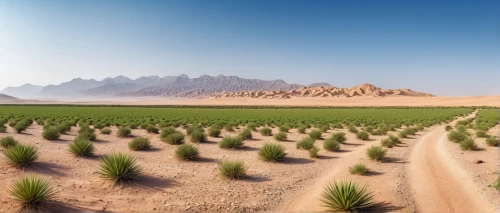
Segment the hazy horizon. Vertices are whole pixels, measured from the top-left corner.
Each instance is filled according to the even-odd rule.
[[[51,84],[55,85],[76,78],[100,80],[121,75],[134,79],[143,76],[164,76],[185,74],[192,78],[204,75],[233,75],[243,78],[269,80],[281,79],[289,83],[307,84],[325,82],[337,87],[351,87],[365,82],[387,89],[406,88],[442,96],[500,95],[500,65],[498,47],[499,1],[460,1],[446,2],[424,1],[379,1],[375,2],[329,1],[185,1],[75,1],[70,3],[66,1],[0,1],[0,72],[4,77],[0,78],[0,90],[10,86],[20,86],[26,83],[45,86]]]

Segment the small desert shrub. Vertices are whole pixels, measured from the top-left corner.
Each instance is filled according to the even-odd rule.
[[[339,142],[333,138],[330,138],[328,139],[324,142],[323,147],[325,150],[332,151],[336,151],[340,150],[340,142]]]
[[[296,143],[296,147],[297,149],[301,149],[308,150],[313,148],[314,146],[314,142],[315,142],[312,138],[306,137],[308,138],[304,138],[300,140]]]
[[[19,133],[20,133],[27,129],[28,125],[25,124],[21,122],[19,123],[18,123],[13,127],[16,132]]]
[[[106,127],[107,128],[102,128],[100,132],[102,133],[100,134],[104,134],[107,135],[111,134],[112,130],[111,129]]]
[[[285,125],[279,127],[279,132],[283,132],[287,133],[289,131],[289,127]]]
[[[492,146],[498,146],[499,144],[499,139],[495,136],[490,136],[490,137],[486,139],[486,141],[487,145]]]
[[[396,145],[396,144],[401,143],[401,142],[398,137],[397,137],[393,135],[389,135],[389,137],[384,139],[381,141],[381,145],[385,147],[391,148]]]
[[[243,140],[252,139],[252,134],[250,129],[244,129],[238,136]]]
[[[348,129],[349,132],[353,133],[357,133],[358,132],[357,128],[353,126],[349,126]]]
[[[136,137],[138,138],[135,138],[130,142],[128,144],[129,149],[134,151],[138,151],[147,150],[151,148],[150,142],[148,138],[140,137]]]
[[[161,131],[160,138],[165,138],[169,135],[174,133],[177,132],[175,128],[171,127],[166,127],[168,128],[163,128]]]
[[[368,133],[363,131],[358,131],[360,132],[356,133],[356,137],[359,139],[363,140],[367,140],[369,139],[369,135]]]
[[[365,186],[361,187],[354,183],[353,182],[344,180],[340,182],[335,182],[331,185],[327,185],[322,193],[322,197],[321,201],[326,208],[331,211],[357,211],[369,208],[374,206],[373,198],[373,194],[367,191]]]
[[[372,130],[372,135],[383,135],[384,134],[382,130],[378,129],[377,129],[373,131]],[[362,132],[358,132],[358,134],[360,133]]]
[[[197,132],[204,132],[204,129],[200,126],[196,124],[191,125],[188,129],[187,127],[186,132],[187,135],[191,135],[192,133],[196,131]]]
[[[449,132],[450,130],[451,132],[452,128],[450,125],[446,125],[445,128],[445,130]]]
[[[224,128],[226,131],[230,132],[234,132],[233,126],[228,124],[229,125],[225,125]]]
[[[332,139],[338,142],[342,143],[346,141],[348,139],[345,137],[345,133],[341,132],[337,132],[333,134],[332,133],[331,139]]]
[[[76,137],[74,138],[77,139],[83,139],[93,141],[97,140],[96,139],[96,134],[93,132],[82,132]]]
[[[372,126],[367,126],[362,129],[363,130],[370,133],[374,131],[374,127]]]
[[[2,125],[0,125],[0,133],[6,133],[7,131],[7,127],[6,127]]]
[[[476,136],[479,138],[484,138],[488,137],[488,136],[486,132],[486,131],[479,130],[477,131],[476,132]]]
[[[43,129],[42,135],[44,139],[51,140],[57,140],[60,136],[60,134],[57,128],[52,126],[44,130]]]
[[[183,144],[183,145],[178,146],[175,152],[176,158],[181,159],[179,160],[184,160],[189,161],[187,160],[192,160],[198,157],[199,153],[198,148],[195,147],[195,146],[187,144]]]
[[[179,132],[175,132],[171,134],[170,134],[163,138],[161,138],[161,140],[167,143],[174,145],[180,144],[184,143],[184,139],[185,137],[183,133]]]
[[[497,180],[493,185],[493,186],[496,190],[500,190],[500,174]]]
[[[287,139],[287,133],[283,132],[280,132],[274,135],[274,139],[278,141],[283,141]]]
[[[219,144],[219,148],[226,149],[233,149],[240,148],[242,145],[243,147],[243,141],[242,139],[238,137],[227,136],[222,139],[222,140]]]
[[[463,125],[459,125],[457,126],[456,127],[457,131],[465,133],[467,131],[467,127]]]
[[[199,131],[195,131],[191,133],[190,137],[190,141],[194,143],[205,142],[207,137],[205,133]]]
[[[306,128],[303,126],[301,126],[297,128],[299,134],[300,133],[305,133],[306,132]]]
[[[468,137],[467,136],[465,133],[457,131],[450,131],[452,132],[448,133],[448,140],[453,141],[451,142],[459,143],[459,142],[464,140]]]
[[[398,136],[401,138],[407,138],[408,136],[406,132],[407,131],[402,131],[398,133]]]
[[[158,134],[159,132],[159,130],[156,126],[152,125],[148,125],[148,127],[146,129],[147,132],[150,133]]]
[[[309,137],[315,140],[321,139],[322,135],[322,132],[318,130],[313,130],[309,133]]]
[[[69,131],[71,130],[71,126],[69,124],[63,123],[61,125],[60,123],[57,127],[56,125],[56,128],[59,132],[61,134],[65,134]]]
[[[219,137],[220,133],[221,135],[221,130],[218,128],[213,128],[211,127],[208,131],[208,135],[211,137]]]
[[[8,148],[10,149],[4,150],[4,154],[7,158],[10,164],[17,167],[22,167],[26,166],[35,161],[38,157],[37,151],[36,148],[30,145],[24,145],[18,144],[18,145]]]
[[[321,150],[315,146],[312,147],[312,148],[308,150],[309,152],[309,156],[312,158],[317,158],[319,157],[318,152]]]
[[[265,127],[261,129],[260,132],[262,136],[271,136],[272,134],[272,130],[269,128]]]
[[[471,138],[467,138],[463,140],[459,143],[461,149],[464,150],[474,150],[478,147],[477,146],[474,141],[475,140]]]
[[[220,163],[219,163],[218,167],[221,175],[231,179],[240,179],[245,177],[246,175],[246,168],[244,165],[243,161],[224,161]]]
[[[379,161],[383,159],[385,157],[387,150],[380,146],[373,146],[367,149],[367,156],[372,160]]]
[[[136,160],[132,157],[125,154],[119,153],[113,153],[104,157],[100,162],[100,169],[98,172],[102,178],[110,180],[114,183],[121,183],[124,181],[135,179],[141,172],[141,168],[137,165]]]
[[[122,127],[118,129],[117,133],[117,137],[123,138],[127,137],[131,134],[131,130],[129,128],[125,127]]]
[[[253,123],[249,123],[248,125],[247,123],[247,128],[253,131],[257,131],[256,126],[257,128],[257,124]]]
[[[265,161],[271,161],[273,162],[282,160],[286,155],[285,149],[283,145],[278,144],[274,143],[265,143],[262,148],[258,151],[259,158]]]
[[[55,191],[49,182],[37,176],[27,176],[19,179],[12,185],[10,187],[10,193],[21,205],[20,211],[29,210],[37,210],[41,209],[43,203],[48,200],[54,195]]]
[[[0,146],[4,147],[5,148],[9,148],[17,145],[18,144],[18,140],[17,142],[12,136],[8,136],[6,137],[5,137],[1,139],[0,140]]]
[[[364,164],[360,163],[357,164],[349,168],[349,170],[351,174],[366,175],[368,173],[368,169]]]
[[[330,128],[330,126],[328,125],[322,125],[320,128],[320,130],[324,133],[326,133]]]
[[[69,151],[74,155],[77,157],[89,157],[93,156],[94,152],[95,149],[93,145],[89,140],[85,139],[76,139],[72,142],[74,143],[69,144]]]

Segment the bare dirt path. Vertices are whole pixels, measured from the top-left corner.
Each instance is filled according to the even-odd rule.
[[[407,174],[413,196],[417,205],[418,212],[495,212],[495,207],[485,199],[476,191],[477,187],[467,172],[462,169],[449,155],[443,147],[443,143],[449,143],[447,139],[447,132],[442,128],[436,128],[420,139],[413,149],[407,165]],[[468,116],[469,117],[475,116],[475,113]]]

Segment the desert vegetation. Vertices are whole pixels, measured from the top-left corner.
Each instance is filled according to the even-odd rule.
[[[343,180],[326,186],[322,195],[322,201],[324,207],[331,211],[357,211],[366,209],[372,207],[374,204],[373,199],[374,195],[366,190],[366,186],[361,186],[351,181]]]

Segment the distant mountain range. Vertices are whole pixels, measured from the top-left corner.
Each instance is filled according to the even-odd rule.
[[[290,84],[282,80],[271,80],[249,79],[241,78],[237,76],[223,76],[225,75],[212,76],[204,75],[197,78],[190,78],[185,74],[177,76],[167,76],[163,77],[155,76],[141,77],[134,80],[124,76],[119,76],[112,78],[106,78],[100,81],[92,79],[85,79],[77,78],[57,85],[39,86],[28,84],[23,85],[19,87],[8,87],[1,91],[0,93],[21,98],[72,97],[80,97],[85,96],[96,97],[100,96],[105,97],[113,96],[124,97],[133,97],[156,96],[179,98],[229,97],[264,97],[261,95],[250,95],[256,92],[279,93],[289,94],[282,97],[297,96],[298,92],[306,90],[311,90],[307,94],[303,93],[299,96],[310,96],[318,93],[315,88],[328,88],[321,92],[320,96],[325,97],[342,95],[348,97],[360,95],[372,95],[376,96],[395,95],[413,95],[412,90],[395,90],[392,92],[371,86],[368,90],[363,88],[355,94],[349,95],[351,93],[349,89],[342,89],[336,88],[327,83],[317,83],[309,85]],[[333,94],[324,96],[324,94]]]

